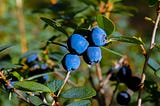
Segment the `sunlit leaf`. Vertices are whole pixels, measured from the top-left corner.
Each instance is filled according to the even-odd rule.
[[[53,20],[47,18],[41,17],[42,20],[47,24],[51,26],[57,30],[63,33],[68,36],[67,32],[60,26],[58,26],[56,22]]]
[[[140,45],[144,45],[144,44],[141,38],[140,37],[130,36],[120,36],[116,37],[110,37],[108,40],[108,42],[113,42],[118,41],[123,42],[136,44]]]
[[[20,82],[16,82],[14,85],[14,88],[25,91],[36,92],[50,92],[50,89],[46,86],[42,84],[32,81],[18,81]]]
[[[62,85],[64,81],[62,80],[53,80],[55,81],[51,81],[47,83],[47,85],[53,93],[54,92],[55,92],[59,90]]]
[[[65,106],[90,106],[91,104],[92,103],[88,100],[83,100],[75,102],[74,102],[67,105]]]
[[[92,88],[88,87],[75,87],[77,88],[72,88],[68,90],[62,92],[61,96],[64,98],[73,99],[85,99],[90,98],[96,95],[96,91]]]
[[[97,20],[99,27],[100,27],[106,31],[107,35],[111,35],[114,31],[115,30],[115,26],[113,22],[109,19],[105,17],[102,15],[98,14],[97,16]]]

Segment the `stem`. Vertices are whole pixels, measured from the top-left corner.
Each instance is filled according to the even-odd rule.
[[[36,106],[34,104],[29,101],[29,100],[25,98],[19,90],[14,89],[14,88],[10,83],[10,81],[7,81],[5,76],[2,71],[1,73],[0,71],[0,80],[1,78],[4,82],[5,84],[3,85],[8,87],[7,88],[11,90],[16,94],[18,98],[31,105],[32,106]]]
[[[27,43],[25,33],[25,28],[24,21],[23,12],[22,8],[23,10],[23,5],[22,0],[16,0],[16,4],[18,9],[17,13],[17,17],[19,22],[19,26],[21,41],[21,52],[24,53],[27,51]]]
[[[57,42],[49,41],[47,41],[47,43],[51,43],[57,45],[64,47],[67,49],[69,48],[65,45]],[[47,44],[47,46],[48,46],[48,45]]]
[[[71,71],[68,71],[63,83],[59,91],[58,92],[58,93],[56,97],[57,99],[60,94],[65,85],[69,78]],[[55,99],[52,103],[52,106],[54,106],[55,102]]]
[[[96,91],[97,95],[96,94],[96,98],[100,106],[106,106],[105,97],[100,91],[100,89],[96,87],[94,83],[92,74],[91,73],[91,66],[88,65],[89,71],[89,79],[92,86]]]
[[[99,64],[100,63],[96,63],[96,70],[99,81],[102,82],[102,75],[101,68]]]
[[[113,92],[109,106],[111,106],[113,102],[114,97],[119,85],[119,82],[117,82],[116,86]]]
[[[158,25],[160,18],[160,1],[158,5],[158,10],[157,11],[158,13],[154,27],[152,35],[152,37],[149,50],[147,54],[146,52],[146,55],[143,56],[145,56],[145,60],[142,73],[141,76],[141,86],[139,90],[138,101],[138,106],[141,106],[142,102],[142,91],[144,86],[145,76],[147,75],[145,75],[148,63],[148,61],[150,57],[153,47],[154,49],[155,43],[156,34],[158,26]]]

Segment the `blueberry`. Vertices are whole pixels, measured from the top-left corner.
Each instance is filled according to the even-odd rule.
[[[123,92],[119,92],[116,99],[117,99],[117,103],[121,105],[128,105],[131,99],[130,95],[125,91],[121,91]]]
[[[102,60],[101,49],[99,47],[93,46],[89,46],[83,55],[83,58],[86,63],[91,65],[96,63],[100,62],[101,58]]]
[[[65,55],[62,60],[62,64],[65,70],[69,71],[73,71],[77,69],[78,69],[78,68],[80,65],[80,59],[78,55],[70,53],[69,53]]]
[[[88,42],[82,35],[78,34],[72,34],[69,38],[67,42],[68,48],[71,53],[75,53],[79,55],[83,53],[87,48],[89,44]]]
[[[14,76],[13,75],[10,81],[10,83],[13,87],[16,81],[17,82],[18,82],[18,78]]]
[[[47,70],[48,68],[47,64],[43,64],[45,63],[41,64],[41,70]]]
[[[117,74],[117,75],[119,79],[119,81],[126,83],[124,82],[126,82],[131,78],[132,74],[131,70],[129,66],[123,65],[119,70]]]
[[[103,29],[97,27],[92,29],[92,33],[90,34],[88,40],[89,38],[89,42],[92,44],[90,45],[101,46],[102,46],[106,44],[106,39],[107,35]]]
[[[136,76],[132,76],[126,83],[126,84],[130,90],[131,89],[133,91],[138,91],[140,87],[141,81],[141,79],[140,78]]]
[[[27,59],[27,63],[30,63],[35,61],[38,60],[38,55],[37,54],[34,54],[30,55]]]

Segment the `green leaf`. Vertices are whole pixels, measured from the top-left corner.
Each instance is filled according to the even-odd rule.
[[[39,105],[44,103],[42,101],[39,97],[35,96],[29,96],[29,98],[30,102],[34,104],[35,106],[39,106]]]
[[[53,80],[55,81],[51,81],[47,83],[47,85],[53,93],[54,92],[55,92],[59,90],[62,85],[64,81],[62,80]]]
[[[90,98],[96,95],[96,91],[92,88],[88,87],[75,87],[77,88],[72,88],[66,91],[63,91],[61,95],[63,98],[74,99],[85,99]]]
[[[90,106],[91,104],[90,100],[82,100],[80,101],[74,102],[67,105],[68,106]]]
[[[154,6],[157,2],[158,4],[158,0],[147,0],[147,2],[150,6]]]
[[[22,65],[18,64],[12,64],[8,62],[1,62],[0,67],[0,69],[14,69],[22,67]]]
[[[153,69],[154,71],[158,71],[156,70],[160,69],[160,64],[155,61],[154,59],[150,58],[148,61],[148,63],[149,67]]]
[[[100,14],[97,15],[97,20],[99,27],[100,27],[106,31],[107,35],[111,35],[114,31],[115,29],[115,25],[114,24],[110,19],[106,18]]]
[[[11,44],[7,44],[9,45],[2,46],[0,47],[0,51],[1,53],[4,49],[5,50],[10,47],[14,45]]]
[[[118,56],[122,57],[124,55],[122,54],[112,50],[105,47],[100,47],[106,51]]]
[[[158,69],[157,71],[156,69],[155,75],[160,78],[160,69]]]
[[[27,52],[23,54],[22,54],[20,58],[22,59],[23,58],[27,58],[29,56],[33,54],[37,54],[41,51],[39,50],[31,50]]]
[[[140,45],[144,45],[144,44],[141,38],[140,37],[130,36],[119,36],[117,37],[110,37],[108,40],[108,42],[120,41],[121,42],[131,43]]]
[[[20,82],[16,82],[14,85],[15,88],[20,90],[34,92],[50,92],[50,89],[44,85],[33,81],[22,81]]]
[[[41,17],[42,20],[47,24],[51,26],[57,30],[63,33],[68,36],[67,32],[60,26],[58,26],[56,22],[53,20],[47,18]]]

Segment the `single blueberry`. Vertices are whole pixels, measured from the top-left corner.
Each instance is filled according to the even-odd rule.
[[[35,61],[38,60],[38,55],[37,54],[34,54],[30,55],[27,59],[27,63],[30,63]]]
[[[89,46],[83,55],[83,58],[86,63],[91,65],[96,63],[100,62],[100,61],[102,58],[101,49],[99,47],[93,46]]]
[[[96,27],[92,29],[92,33],[90,34],[88,40],[89,38],[89,42],[92,44],[90,45],[101,46],[102,46],[106,44],[107,33],[106,35],[106,33],[103,29]]]
[[[41,64],[41,69],[43,70],[47,70],[48,68],[47,64]]]
[[[141,79],[140,78],[136,76],[131,76],[133,77],[129,78],[129,80],[127,80],[126,84],[128,88],[132,90],[133,91],[138,91],[141,86]]]
[[[129,66],[123,65],[119,70],[117,74],[119,80],[122,82],[126,83],[132,76],[132,72]]]
[[[69,71],[73,71],[77,69],[78,69],[78,68],[80,65],[80,59],[78,55],[70,53],[69,53],[65,55],[62,60],[62,64],[65,70]]]
[[[71,53],[75,53],[79,55],[83,53],[83,51],[84,53],[87,48],[89,44],[88,42],[82,35],[78,34],[72,34],[69,38],[67,42],[67,44],[68,48]]]
[[[119,103],[121,105],[126,105],[124,106],[128,105],[131,99],[130,95],[125,91],[121,91],[123,92],[119,92],[116,99],[117,99],[117,103]]]
[[[44,75],[43,78],[45,81],[50,77],[48,75]]]

